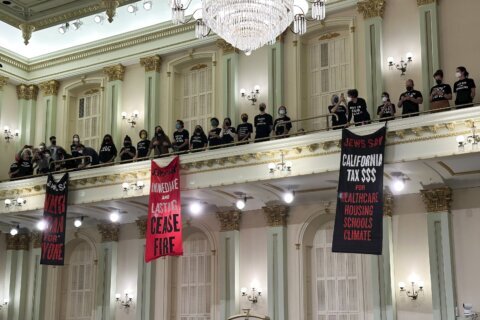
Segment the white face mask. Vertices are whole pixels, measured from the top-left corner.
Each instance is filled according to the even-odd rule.
[[[460,78],[462,76],[461,72],[456,72],[455,76],[457,77],[455,78]]]
[[[79,142],[79,139],[78,138],[74,138],[73,141],[75,142]]]
[[[279,113],[280,115],[284,115],[285,114],[285,110],[281,109],[280,111],[279,109]]]
[[[388,100],[388,98],[384,96],[383,98],[382,96],[382,101],[385,102],[389,101]]]
[[[351,102],[352,100],[352,98],[351,97],[347,97],[347,102]]]

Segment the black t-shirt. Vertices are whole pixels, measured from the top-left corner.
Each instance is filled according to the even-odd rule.
[[[407,100],[402,103],[402,114],[406,114],[417,113],[419,112],[419,104],[412,102],[414,101]],[[407,91],[401,94],[399,99],[400,101],[403,96],[408,97],[416,99],[421,98],[423,97],[420,91],[414,90],[410,90],[412,91]]]
[[[386,104],[388,105],[383,104],[377,107],[377,115],[379,115],[380,119],[390,118],[394,118],[396,110],[395,106],[391,103]],[[382,112],[383,110],[383,114]]]
[[[224,130],[223,131],[222,140],[222,144],[229,144],[234,142],[234,134],[236,134],[236,131],[234,127],[229,127]]]
[[[271,115],[264,113],[266,114],[260,114],[255,116],[254,121],[254,125],[256,129],[256,133],[255,138],[265,138],[270,136],[271,130],[271,126],[273,126],[273,119]]]
[[[253,125],[250,123],[242,123],[237,126],[237,130],[238,138],[239,141],[245,138],[247,136],[251,137],[250,136],[253,132]]]
[[[338,119],[334,117],[332,117],[331,124],[332,122],[332,127],[345,125],[348,122],[347,117],[347,108],[343,105],[339,105],[335,112],[333,112],[333,113],[337,115]],[[334,105],[332,105],[328,107],[329,112],[332,113],[332,109],[336,106]]]
[[[353,118],[355,123],[366,122],[371,120],[370,115],[367,109],[366,101],[362,98],[357,98],[357,102],[350,101],[348,104],[348,108],[349,112],[348,117],[348,121],[349,121]]]
[[[221,128],[214,128],[209,131],[209,138],[208,136],[209,145],[210,147],[219,145],[222,143],[222,139],[219,136],[221,132]],[[213,136],[211,135],[215,134],[218,136]]]
[[[447,100],[444,96],[452,93],[451,85],[447,84],[441,83],[443,84],[436,85],[431,88],[430,94],[432,97],[432,102]]]
[[[201,149],[205,147],[205,146],[208,142],[208,140],[205,134],[198,133],[194,133],[191,137],[190,142],[192,149]]]
[[[29,176],[33,175],[33,166],[31,161],[29,160],[20,160],[17,165],[19,170],[17,175],[15,176],[18,177],[22,177]]]
[[[98,165],[99,163],[99,156],[97,152],[92,148],[88,147],[85,147],[82,155],[85,156],[89,157],[91,158],[86,158],[85,161],[86,163],[90,163],[92,165]]]
[[[147,156],[149,151],[150,145],[150,140],[146,139],[144,140],[140,140],[137,144],[137,150],[138,156],[139,158],[143,158]]]
[[[127,153],[128,152],[130,152],[134,154],[135,156],[136,152],[136,148],[130,145],[130,146],[123,147],[120,152],[124,152],[125,150],[125,153],[122,153],[121,157],[121,161],[126,161],[131,160],[135,157]]]
[[[117,156],[117,150],[115,146],[116,145],[110,144],[104,144],[106,145],[102,145],[99,152],[99,159],[100,163],[103,163],[110,162],[113,157],[116,156]]]
[[[77,153],[77,148],[78,144],[71,144],[70,148],[72,156],[74,157],[78,157],[79,155],[78,151]]]
[[[287,133],[287,131],[290,131],[292,127],[291,119],[287,116],[283,116],[283,117],[278,118],[274,121],[274,125],[275,135],[279,136]]]
[[[179,147],[189,139],[189,133],[187,130],[183,129],[181,132],[175,131],[173,135],[174,136],[174,140],[173,145],[177,147]],[[182,147],[180,148],[182,149],[176,149],[179,151],[185,151],[189,149],[189,147],[188,143]]]
[[[18,170],[19,168],[19,163],[17,162],[13,163],[12,163],[9,170],[9,173],[12,173]],[[12,178],[18,177],[18,173],[14,174],[12,174],[11,177]]]
[[[469,78],[467,78],[462,80],[458,80],[454,85],[454,92],[456,93],[456,97],[455,104],[458,105],[471,103],[473,100],[471,96],[471,89],[476,88],[474,80]]]

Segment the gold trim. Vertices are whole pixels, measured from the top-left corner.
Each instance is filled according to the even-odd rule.
[[[383,197],[383,206],[384,216],[387,216],[392,217],[393,213],[394,201],[394,196],[390,189],[387,186],[384,190]]]
[[[34,85],[19,84],[21,85],[17,85],[16,89],[17,95],[18,100],[24,99],[25,100],[37,100],[38,96],[39,90],[38,86]]]
[[[189,70],[191,71],[202,70],[200,69],[208,68],[208,65],[206,64],[198,64],[194,66]]]
[[[42,233],[40,232],[35,232],[37,231],[31,233],[32,248],[33,247],[35,249],[41,248]]]
[[[145,238],[146,237],[147,221],[147,217],[142,217],[137,220],[136,219],[136,223],[139,233],[139,234],[141,238]]]
[[[140,60],[140,65],[144,67],[145,68],[145,72],[152,72],[150,71],[160,72],[161,65],[162,61],[162,59],[159,55],[155,55],[153,56],[142,58]]]
[[[60,82],[56,80],[51,80],[41,83],[39,86],[44,96],[56,96],[58,95],[58,91],[60,86]]]
[[[319,41],[330,40],[340,36],[340,33],[334,32],[330,32],[328,33],[323,35],[318,39]]]
[[[234,53],[238,53],[239,51],[239,50],[229,43],[227,42],[223,39],[218,39],[216,42],[218,48],[222,49],[224,55]]]
[[[30,235],[28,234],[18,234],[14,236],[9,235],[11,234],[6,234],[6,241],[7,243],[6,250],[13,250],[17,251],[22,250],[28,251],[29,250],[30,240]]]
[[[109,82],[118,80],[123,81],[124,79],[125,70],[126,68],[122,64],[118,64],[113,66],[108,67],[104,67],[103,70],[104,74],[108,76],[108,80]]]
[[[217,215],[217,218],[220,223],[220,230],[221,232],[230,231],[239,231],[242,212],[236,209],[232,209],[227,211],[221,212],[217,212],[216,217]]]
[[[97,225],[99,233],[101,234],[101,241],[102,243],[109,242],[118,242],[119,226],[115,224],[111,223],[102,223],[104,224],[99,224]]]
[[[436,0],[417,0],[417,5],[419,6],[426,5],[434,3],[436,3]]]
[[[8,79],[8,77],[0,76],[0,90],[3,90],[3,87],[7,84],[8,84],[9,77]]]
[[[432,213],[437,212],[441,212],[445,211],[450,212],[451,208],[452,196],[452,190],[446,186],[444,187],[426,190],[421,190],[422,198],[426,206],[427,212]]]
[[[267,225],[270,227],[276,227],[280,226],[285,227],[287,226],[287,220],[289,211],[289,207],[285,205],[270,205],[262,208],[264,212],[265,217],[267,221]]]
[[[108,18],[108,22],[111,23],[113,22],[113,18],[114,18],[116,14],[116,10],[119,5],[119,2],[115,0],[102,0],[102,4],[106,11],[106,14]]]
[[[359,13],[363,14],[365,20],[366,19],[378,17],[383,17],[385,6],[386,1],[384,0],[362,0],[364,1],[359,1],[357,5],[357,9]]]

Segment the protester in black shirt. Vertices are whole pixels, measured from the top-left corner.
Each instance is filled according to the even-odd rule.
[[[74,134],[72,138],[72,143],[70,147],[71,155],[74,157],[78,157],[77,147],[81,142],[80,143],[80,138],[78,134]]]
[[[222,128],[220,135],[222,142],[220,143],[225,144],[230,144],[234,142],[236,137],[236,132],[235,128],[231,126],[231,119],[227,117],[224,120]]]
[[[164,131],[161,126],[156,126],[155,129],[155,135],[152,139],[150,144],[150,148],[149,152],[147,156],[149,156],[152,150],[154,151],[154,155],[155,157],[167,154],[169,153],[169,148],[173,146],[172,145],[169,138],[164,132]]]
[[[348,122],[351,122],[352,116],[356,127],[357,126],[365,125],[370,123],[371,119],[370,115],[367,109],[366,101],[362,98],[358,98],[358,92],[356,89],[348,90],[347,95],[348,105],[347,103],[348,113]]]
[[[77,151],[80,155],[85,157],[82,162],[78,167],[79,168],[84,168],[89,166],[98,165],[99,163],[99,156],[97,152],[92,148],[88,147],[83,146],[85,145],[79,144],[81,145],[77,146]]]
[[[8,175],[9,174],[10,179],[14,179],[18,177],[19,167],[19,161],[16,161],[10,165],[9,171]]]
[[[132,141],[131,139],[127,134],[124,139],[124,143],[122,149],[121,149],[119,154],[121,161],[129,161],[133,160],[136,154],[136,149],[133,145],[132,147]]]
[[[348,121],[347,119],[348,111],[346,107],[346,103],[343,92],[339,98],[336,94],[332,95],[331,104],[328,108],[330,114],[332,114],[331,120],[331,124],[334,130],[341,129],[345,127]]]
[[[100,164],[110,163],[114,162],[117,155],[117,150],[113,141],[112,135],[108,134],[104,136],[99,153],[99,160]]]
[[[469,107],[473,106],[472,102],[476,94],[476,86],[474,80],[469,78],[469,73],[464,66],[459,66],[456,71],[456,76],[459,80],[454,83],[454,92],[456,93],[456,97],[455,104],[457,109]]]
[[[18,169],[17,173],[16,171],[16,176],[17,178],[30,176],[33,175],[32,153],[31,149],[26,149],[22,152],[20,161],[17,163]]]
[[[49,139],[51,144],[50,145],[48,148],[52,156],[52,160],[58,160],[58,154],[59,156],[58,150],[60,150],[64,153],[62,154],[66,154],[66,152],[63,147],[59,146],[57,146],[57,141],[55,136],[51,136]]]
[[[397,107],[402,109],[402,117],[405,118],[413,116],[419,116],[419,105],[423,103],[423,97],[420,91],[414,90],[414,83],[412,79],[408,79],[406,82],[406,91],[400,95],[399,101]]]
[[[395,117],[396,109],[394,104],[392,104],[390,98],[389,93],[383,91],[382,96],[382,100],[383,104],[377,107],[377,114],[379,117],[380,121],[384,121],[393,120]]]
[[[203,129],[199,124],[195,128],[194,132],[191,137],[190,142],[190,149],[194,151],[191,152],[197,152],[202,150],[206,148],[208,144],[208,139]]]
[[[239,144],[247,144],[250,139],[253,132],[253,125],[250,123],[248,123],[248,114],[244,113],[241,115],[242,123],[237,126],[237,136]]]
[[[184,124],[182,120],[177,120],[176,125],[176,130],[173,135],[174,139],[172,140],[174,141],[172,145],[175,152],[188,151],[189,149],[189,132],[185,129],[184,128]]]
[[[292,125],[291,120],[287,115],[287,110],[285,106],[280,106],[278,110],[278,113],[280,117],[275,120],[274,123],[274,129],[275,135],[279,138],[283,138],[288,137],[288,134],[292,128]]]
[[[260,114],[256,115],[254,119],[254,125],[256,129],[255,140],[255,142],[257,142],[269,140],[273,125],[273,119],[271,115],[265,112],[266,108],[266,104],[262,102],[259,106],[259,108]]]
[[[219,120],[215,117],[210,119],[212,129],[209,132],[208,136],[209,148],[212,149],[217,147],[222,144],[222,140],[220,136],[221,132],[221,128],[218,128],[219,124]]]
[[[139,136],[141,140],[137,143],[137,153],[135,158],[144,158],[148,156],[150,148],[150,140],[147,139],[148,135],[148,133],[146,130],[142,130],[139,132]]]
[[[433,76],[435,80],[436,85],[431,88],[430,93],[431,110],[445,109],[449,107],[449,102],[452,98],[452,90],[449,84],[443,83],[444,74],[442,70],[437,70]]]

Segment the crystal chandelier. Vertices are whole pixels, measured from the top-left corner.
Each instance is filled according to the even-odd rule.
[[[196,10],[190,19],[186,19],[185,14],[190,5],[192,0],[169,0],[172,13],[172,22],[176,25],[188,23],[193,19],[195,20],[195,36],[200,39],[205,37],[212,31],[232,45],[248,54],[262,46],[274,44],[277,37],[293,24],[292,32],[301,35],[307,31],[307,21],[314,20],[323,20],[325,16],[325,10],[326,0],[315,0],[311,1],[303,0],[201,0],[201,7]],[[311,18],[306,17],[311,4]]]

